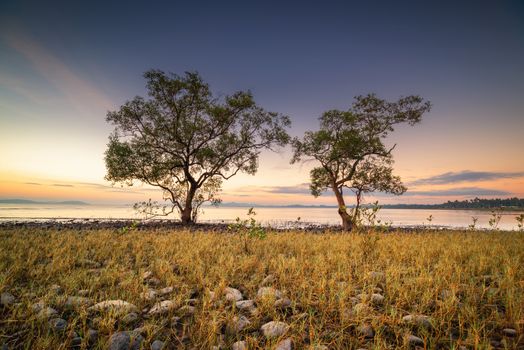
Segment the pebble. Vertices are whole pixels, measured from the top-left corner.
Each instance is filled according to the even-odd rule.
[[[273,298],[278,299],[282,298],[282,292],[272,287],[261,287],[257,292],[257,297],[258,299],[262,299],[266,297],[275,297]]]
[[[376,306],[380,306],[384,304],[385,297],[380,294],[376,293],[375,293],[371,295],[371,299],[370,300],[372,304]]]
[[[517,331],[514,329],[510,328],[506,328],[502,330],[502,332],[505,336],[510,337],[516,337],[517,335]]]
[[[63,290],[61,286],[56,284],[54,284],[50,286],[50,289],[53,293],[58,294],[62,294],[63,292]]]
[[[408,344],[411,346],[424,346],[424,341],[420,338],[416,336],[412,335],[408,335],[407,340]]]
[[[182,306],[178,311],[182,316],[189,316],[194,314],[195,312],[195,307],[190,305],[184,305],[186,306]]]
[[[170,294],[174,291],[174,288],[172,287],[166,287],[159,290],[157,291],[158,295],[163,296]]]
[[[272,321],[265,324],[261,327],[262,334],[267,338],[277,338],[281,336],[287,332],[289,328],[289,324],[288,326],[285,322],[277,321]]]
[[[137,312],[137,308],[134,304],[121,300],[107,300],[98,303],[92,306],[87,310],[92,311],[113,311],[119,313],[133,312]]]
[[[237,317],[239,316],[235,316],[228,324],[226,328],[226,332],[229,334],[234,335],[239,333],[244,329],[250,325],[251,323],[247,317],[243,316]]]
[[[234,350],[247,350],[247,346],[245,341],[238,341],[233,344],[231,349]]]
[[[16,299],[11,293],[7,292],[3,292],[0,297],[0,301],[1,305],[6,306],[10,306],[14,304],[16,300]]]
[[[225,291],[225,297],[227,301],[235,301],[233,302],[239,301],[243,299],[243,296],[241,292],[237,289],[231,287],[227,287],[224,291]]]
[[[45,307],[38,312],[37,317],[37,318],[42,319],[47,319],[58,315],[58,311],[53,308],[49,307]]]
[[[81,307],[85,307],[89,306],[93,304],[92,300],[86,297],[78,296],[69,296],[66,301],[65,304],[66,307],[71,308]]]
[[[283,298],[275,300],[274,305],[277,309],[279,309],[283,310],[291,307],[292,303],[290,299],[286,298]]]
[[[149,311],[149,315],[160,315],[168,313],[173,310],[175,309],[176,305],[173,301],[169,300],[165,300],[155,304]]]
[[[155,290],[151,289],[148,290],[144,292],[140,295],[143,300],[149,301],[153,300],[157,297],[157,293]]]
[[[162,283],[161,282],[158,278],[154,277],[150,278],[145,282],[149,285],[152,286],[158,286]]]
[[[433,328],[432,327],[431,319],[427,316],[423,315],[407,315],[402,318],[402,322],[415,325],[419,327],[423,327],[429,329]]]
[[[354,305],[352,309],[352,312],[357,315],[370,313],[371,311],[371,309],[367,304],[363,303],[359,303],[355,305]]]
[[[241,311],[251,311],[255,308],[255,304],[253,300],[240,300],[242,301],[237,301],[235,304],[236,308],[240,310]]]
[[[121,319],[121,322],[126,325],[129,325],[135,323],[139,318],[138,314],[136,312],[132,312],[127,314]]]
[[[371,325],[367,324],[363,324],[365,325],[361,325],[358,329],[359,334],[365,338],[369,339],[374,338],[375,334],[375,332]]]
[[[92,329],[88,329],[87,336],[88,341],[90,344],[94,344],[96,343],[98,339],[99,333],[97,330]]]
[[[151,271],[145,271],[142,275],[142,279],[145,280],[149,279],[149,278],[153,277],[153,272]]]
[[[78,296],[82,296],[85,297],[89,295],[90,293],[91,292],[87,289],[81,289],[83,290],[79,290],[77,293]]]
[[[155,340],[151,345],[151,350],[160,350],[164,349],[165,343],[159,340]]]
[[[113,334],[109,340],[107,350],[139,350],[144,339],[140,334],[133,332],[126,331],[122,331]]]
[[[67,327],[67,321],[61,318],[53,318],[48,322],[51,329],[57,332],[64,332]]]
[[[31,307],[31,308],[34,313],[38,313],[39,312],[43,309],[45,308],[45,303],[42,301],[38,301],[40,302],[34,303]]]
[[[270,274],[264,278],[260,284],[260,287],[266,286],[273,283],[275,280],[275,279],[274,275]]]
[[[293,346],[292,340],[290,338],[286,338],[278,343],[275,348],[275,350],[292,350]]]

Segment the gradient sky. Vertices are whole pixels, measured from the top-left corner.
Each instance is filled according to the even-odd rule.
[[[399,127],[386,143],[395,144],[396,171],[408,185],[409,191],[401,197],[368,196],[367,200],[379,199],[383,203],[432,203],[464,198],[524,196],[524,5],[523,1],[325,1],[320,2],[288,1],[182,1],[102,2],[5,0],[0,3],[0,198],[18,198],[56,200],[76,199],[91,202],[121,203],[160,197],[160,193],[139,185],[132,188],[113,187],[103,179],[105,172],[103,156],[112,127],[105,122],[106,111],[116,109],[128,99],[144,93],[143,71],[153,68],[180,73],[197,69],[216,94],[225,95],[238,90],[251,89],[257,102],[265,108],[289,115],[293,123],[291,134],[295,136],[317,127],[319,114],[328,109],[349,107],[355,95],[373,92],[384,98],[395,99],[402,95],[419,94],[433,103],[433,109],[417,127]],[[224,184],[222,198],[227,201],[285,204],[334,204],[336,200],[327,194],[315,199],[307,193],[308,172],[313,164],[289,165],[291,151],[287,147],[279,154],[263,153],[257,176],[240,175]]]

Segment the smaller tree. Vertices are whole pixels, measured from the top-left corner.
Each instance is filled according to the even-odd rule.
[[[310,171],[312,194],[316,197],[329,188],[334,192],[338,205],[338,212],[342,220],[343,228],[349,231],[353,228],[356,214],[351,215],[347,210],[344,197],[344,187],[351,190],[357,195],[357,209],[360,204],[363,193],[381,191],[399,195],[406,191],[399,177],[392,174],[393,159],[391,154],[396,145],[388,148],[383,142],[387,135],[393,131],[396,124],[405,123],[412,125],[420,122],[422,115],[430,110],[431,104],[418,96],[403,97],[394,103],[381,99],[372,94],[364,96],[358,96],[348,111],[332,110],[325,112],[320,118],[320,131],[307,131],[302,139],[294,138],[292,144],[294,153],[291,163],[302,161],[314,160],[321,164]]]

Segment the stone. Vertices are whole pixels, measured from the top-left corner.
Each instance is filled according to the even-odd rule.
[[[166,300],[155,304],[150,310],[148,314],[153,316],[154,315],[159,315],[166,314],[170,312],[176,308],[176,304],[172,301],[170,300]]]
[[[287,332],[289,328],[289,325],[284,322],[278,321],[270,321],[262,326],[261,329],[263,335],[267,338],[277,338],[281,336]]]
[[[503,335],[509,337],[516,337],[517,335],[517,331],[514,329],[510,328],[506,328],[502,330]]]
[[[136,312],[139,310],[135,305],[125,301],[121,300],[107,300],[98,303],[88,308],[89,311],[95,311],[106,312],[110,311],[121,314],[123,313]]]
[[[367,304],[363,303],[359,303],[355,305],[354,305],[352,309],[352,312],[357,315],[366,314],[372,313],[370,312],[372,311],[371,309]]]
[[[152,286],[158,286],[162,283],[158,278],[154,277],[150,278],[145,282],[149,285]]]
[[[374,338],[375,334],[375,332],[371,325],[369,324],[364,324],[359,327],[358,328],[358,333],[362,336],[367,339],[371,339]]]
[[[185,303],[189,305],[194,306],[198,303],[198,299],[194,298],[190,299],[186,299]]]
[[[31,307],[31,308],[34,313],[38,313],[39,312],[46,307],[45,303],[42,301],[38,301],[40,302],[34,303]]]
[[[284,298],[279,299],[275,300],[274,304],[275,308],[283,310],[291,307],[292,303],[290,299],[284,297]]]
[[[253,300],[240,300],[242,301],[237,301],[235,304],[236,308],[240,310],[241,311],[251,311],[255,309],[255,304]]]
[[[148,289],[148,290],[144,292],[140,295],[143,300],[149,301],[154,300],[157,296],[158,293],[154,290],[152,289]]]
[[[385,274],[382,272],[376,271],[372,271],[368,273],[369,280],[370,279],[376,282],[385,282],[386,278]]]
[[[271,284],[274,283],[275,279],[274,275],[270,274],[264,278],[260,284],[260,287],[266,286]]]
[[[229,287],[228,287],[224,289],[225,295],[225,299],[228,301],[235,301],[233,302],[239,301],[243,299],[243,296],[241,292],[237,289]]]
[[[45,307],[38,312],[37,317],[39,319],[46,319],[57,316],[58,315],[58,311],[53,308],[49,307]]]
[[[273,298],[278,299],[282,298],[283,295],[282,294],[279,290],[272,287],[261,287],[257,292],[257,297],[258,299],[262,299],[268,297],[275,297]]]
[[[415,347],[418,346],[423,347],[424,345],[424,341],[420,338],[414,335],[408,335],[407,340],[408,345]]]
[[[86,297],[76,296],[69,296],[66,301],[64,305],[68,308],[70,308],[87,307],[93,304],[92,300]]]
[[[247,317],[243,316],[237,317],[239,316],[235,316],[227,325],[226,328],[226,332],[231,335],[235,335],[239,333],[244,329],[250,325],[251,323]]]
[[[136,312],[132,312],[127,314],[121,319],[121,322],[126,325],[130,325],[135,323],[139,318],[138,314]]]
[[[54,284],[50,286],[50,289],[53,293],[58,294],[62,294],[63,292],[63,290],[61,286],[56,284]]]
[[[85,297],[89,295],[90,293],[91,292],[87,289],[81,289],[83,290],[79,290],[77,293],[78,296],[82,296]]]
[[[122,331],[113,334],[109,339],[107,350],[139,350],[144,339],[140,334],[134,332],[126,331]]]
[[[292,350],[293,346],[292,340],[290,338],[286,338],[278,343],[275,348],[275,350]]]
[[[233,344],[231,349],[234,350],[247,350],[247,346],[245,341],[238,341]]]
[[[428,316],[422,315],[407,315],[402,318],[402,322],[407,324],[411,324],[416,326],[418,327],[422,327],[427,329],[431,329],[432,328],[432,324],[431,320]]]
[[[376,293],[375,293],[371,295],[370,301],[373,305],[377,306],[380,306],[384,304],[385,297],[380,294]]]
[[[170,294],[174,291],[174,288],[172,287],[166,287],[159,290],[158,290],[157,294],[161,296],[164,296]]]
[[[16,299],[11,293],[7,292],[3,292],[0,296],[0,304],[5,307],[13,305],[16,301]]]
[[[82,342],[82,338],[76,334],[76,335],[72,337],[70,343],[70,347],[76,348],[81,347]]]
[[[63,332],[66,330],[67,326],[67,321],[61,318],[53,318],[48,322],[51,329],[56,332]]]
[[[183,316],[189,316],[194,314],[195,312],[195,307],[190,305],[185,305],[178,309],[179,314]]]
[[[153,277],[153,272],[148,270],[149,271],[145,271],[142,275],[142,278],[144,281],[149,279],[149,278]]]
[[[151,345],[150,349],[153,350],[160,350],[164,349],[165,343],[159,340],[155,340]]]
[[[92,329],[88,329],[87,334],[88,343],[91,344],[95,344],[98,340],[99,332],[96,330]]]

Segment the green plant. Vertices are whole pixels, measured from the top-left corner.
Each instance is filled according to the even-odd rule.
[[[502,216],[499,211],[495,210],[494,209],[491,213],[491,217],[488,222],[489,225],[492,230],[496,230],[497,229],[500,222]]]
[[[249,209],[247,214],[248,218],[243,220],[238,217],[236,218],[235,223],[228,226],[229,230],[230,230],[238,234],[244,246],[244,251],[249,254],[250,251],[249,246],[249,242],[253,239],[265,239],[267,235],[266,229],[262,226],[260,222],[257,222],[255,218],[256,214],[253,207],[249,208]]]

